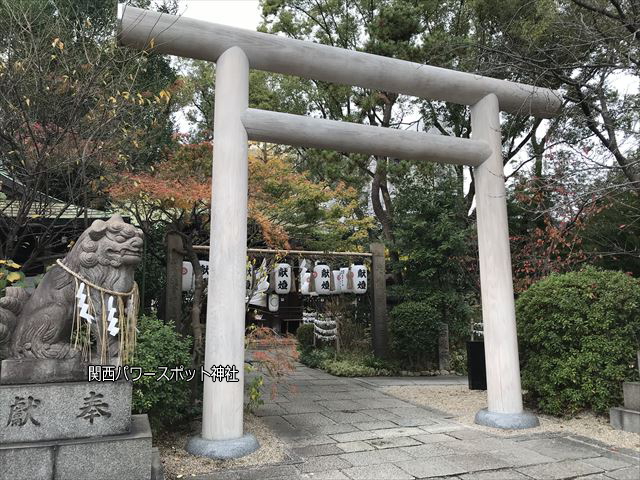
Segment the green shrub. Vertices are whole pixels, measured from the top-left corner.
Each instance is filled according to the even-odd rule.
[[[307,366],[311,368],[322,368],[322,366],[326,360],[333,359],[335,358],[335,351],[330,348],[319,348],[321,349],[316,349],[302,352],[299,358],[300,362]]]
[[[264,377],[261,375],[252,375],[252,373],[256,371],[256,368],[249,364],[245,363],[244,367],[245,371],[245,378],[248,380],[246,388],[247,392],[247,402],[245,405],[245,412],[254,413],[264,402],[262,395],[262,391],[264,384]]]
[[[348,353],[336,354],[335,350],[331,348],[322,348],[313,350],[303,351],[300,357],[300,361],[309,367],[322,369],[335,376],[355,377],[366,376],[385,376],[392,375],[399,370],[393,363],[380,359],[369,353],[364,354],[360,353]]]
[[[310,323],[308,324],[304,324],[299,326],[296,332],[296,337],[301,350],[305,350],[313,348],[314,344],[314,324]]]
[[[523,386],[541,411],[552,414],[574,414],[584,408],[603,413],[611,407],[620,404],[622,381],[638,378],[634,366],[640,330],[640,282],[620,272],[604,271],[589,268],[584,271],[551,276],[535,284],[520,296],[516,304],[519,333]]]
[[[425,366],[428,360],[432,359],[437,349],[441,318],[439,311],[427,302],[408,301],[397,305],[390,313],[391,320],[389,327],[391,338],[391,346],[396,356],[406,367],[415,368]]]
[[[335,376],[354,377],[379,376],[388,376],[393,374],[392,371],[383,367],[376,367],[366,364],[368,363],[366,358],[361,356],[350,356],[346,357],[340,357],[336,359],[330,359],[323,362],[322,369]]]
[[[165,323],[154,316],[141,316],[138,321],[138,332],[137,344],[133,364],[137,367],[141,367],[143,372],[156,372],[156,376],[143,376],[133,384],[133,412],[138,413],[147,413],[155,427],[171,424],[191,414],[190,393],[190,383],[185,380],[165,379],[157,380],[162,370],[160,366],[169,368],[180,367],[189,368],[191,364],[191,337],[184,337],[176,332],[172,323]],[[198,372],[192,381],[196,381],[200,377]]]
[[[465,375],[468,373],[467,364],[467,355],[466,348],[455,348],[450,351],[450,367],[451,371],[461,374]]]
[[[373,376],[377,375],[377,370],[371,367],[355,362],[350,359],[332,359],[324,362],[323,369],[332,375],[337,376],[351,377],[368,376]]]
[[[391,374],[399,372],[401,369],[398,364],[394,361],[389,359],[384,359],[376,356],[371,353],[366,354],[358,356],[360,362],[365,366],[370,367],[379,371],[387,371]]]

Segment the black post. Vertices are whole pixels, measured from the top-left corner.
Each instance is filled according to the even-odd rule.
[[[380,243],[374,243],[370,245],[370,250],[372,254],[372,291],[373,295],[372,308],[372,326],[373,346],[374,354],[379,357],[386,357],[388,353],[388,331],[387,308],[386,283],[385,260],[385,251],[384,244]]]

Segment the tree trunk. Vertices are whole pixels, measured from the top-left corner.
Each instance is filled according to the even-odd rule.
[[[186,255],[192,265],[194,273],[194,290],[193,299],[190,317],[192,330],[194,341],[192,357],[192,364],[194,368],[197,368],[203,360],[204,350],[204,334],[202,325],[200,321],[204,288],[203,272],[196,252],[193,247],[191,238],[187,235],[181,234]]]
[[[392,199],[388,189],[387,168],[388,157],[376,157],[376,168],[373,176],[371,188],[371,199],[374,212],[381,225],[385,242],[389,251],[391,263],[392,277],[395,284],[402,284],[403,280],[399,260],[400,256],[396,246],[395,236],[393,230],[393,220],[394,216]],[[398,97],[396,93],[379,92],[380,97],[384,101],[383,110],[383,114],[380,126],[384,128],[389,128],[391,122],[393,107]],[[371,125],[376,125],[376,118],[374,112],[369,112],[368,117]]]
[[[374,212],[382,227],[383,237],[388,248],[392,265],[392,276],[395,284],[402,284],[402,275],[399,266],[399,254],[396,247],[395,236],[393,230],[393,209],[387,185],[386,166],[386,157],[376,157],[377,163],[371,187],[371,199]]]

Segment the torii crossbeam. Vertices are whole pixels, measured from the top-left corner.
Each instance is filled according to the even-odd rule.
[[[204,383],[202,436],[191,441],[188,448],[192,452],[215,457],[238,456],[249,452],[258,445],[243,433],[243,384],[247,218],[248,140],[252,140],[473,166],[476,186],[476,208],[487,379],[488,408],[476,414],[476,423],[502,428],[526,428],[538,425],[536,416],[523,411],[519,365],[499,112],[551,117],[559,111],[562,100],[557,93],[547,89],[303,41],[119,5],[119,44],[133,48],[216,62],[216,93],[212,187],[210,268],[217,274],[209,279],[206,330],[205,365],[235,365],[240,372],[238,383],[210,382]],[[248,108],[249,68],[392,92],[471,106],[472,140],[331,121]]]

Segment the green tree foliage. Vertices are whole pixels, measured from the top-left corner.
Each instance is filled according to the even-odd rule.
[[[215,67],[214,63],[197,60],[183,59],[178,63],[181,73],[179,81],[181,87],[176,93],[176,101],[183,107],[185,118],[190,123],[189,140],[195,143],[213,140],[215,94]],[[249,107],[298,114],[302,114],[307,111],[308,99],[298,91],[300,79],[287,76],[266,73],[262,71],[252,70],[249,76]]]
[[[610,198],[603,200],[597,213],[590,217],[585,226],[583,234],[584,248],[585,253],[593,264],[606,269],[619,269],[633,274],[636,278],[640,277],[640,221],[640,203],[637,196],[632,192],[627,190]]]
[[[582,0],[540,1],[532,3],[524,0],[482,0],[474,3],[482,31],[490,40],[483,52],[484,57],[500,68],[507,68],[529,83],[550,85],[562,89],[567,100],[563,114],[542,137],[542,141],[566,141],[573,154],[573,160],[603,171],[598,161],[616,167],[626,181],[625,187],[640,191],[640,170],[637,163],[638,148],[632,137],[637,134],[639,114],[637,90],[624,87],[637,79],[640,54],[640,43],[638,39],[639,12],[633,0],[628,1],[604,0],[588,1]]]
[[[438,317],[448,324],[453,340],[459,343],[468,339],[471,308],[476,281],[473,272],[477,271],[474,230],[470,224],[465,211],[465,199],[456,185],[458,180],[455,170],[450,166],[428,165],[421,168],[412,167],[395,181],[397,191],[395,199],[397,219],[396,224],[397,244],[403,255],[400,260],[404,282],[403,286],[396,286],[391,290],[402,300],[421,301],[427,303],[438,311]]]
[[[141,312],[145,313],[151,313],[161,305],[163,298],[164,290],[166,283],[166,249],[165,244],[166,226],[160,222],[144,225],[143,229],[144,235],[144,240],[143,255],[141,264],[136,270],[136,281],[140,289]]]
[[[361,1],[263,0],[263,30],[334,46],[368,52],[560,90],[565,102],[563,114],[548,122],[525,115],[503,115],[503,155],[507,173],[516,180],[517,212],[533,221],[519,222],[517,236],[516,277],[522,288],[552,272],[569,270],[582,261],[598,259],[588,251],[606,252],[611,260],[620,249],[614,230],[598,239],[599,247],[581,251],[582,227],[606,204],[619,202],[617,196],[639,188],[638,151],[638,92],[623,86],[635,82],[638,72],[638,12],[633,2],[565,0],[532,2],[525,0],[480,0],[475,2],[388,0]],[[309,113],[329,118],[394,128],[416,127],[416,110],[421,121],[417,128],[434,129],[444,135],[471,136],[468,108],[425,100],[411,100],[395,94],[301,80],[298,90],[309,102]],[[370,235],[381,235],[389,248],[392,264],[399,268],[404,253],[397,240],[399,221],[395,195],[394,159],[298,150],[300,165],[320,177],[351,182],[369,194],[371,207],[380,227]],[[471,210],[475,191],[472,175],[462,167],[455,167],[460,194],[466,191],[463,211]],[[637,214],[631,218],[621,224],[636,224]],[[631,212],[637,211],[638,199],[635,195]],[[400,282],[402,270],[395,270],[396,283]]]
[[[516,305],[519,332],[523,386],[529,397],[543,412],[558,415],[570,415],[586,409],[602,413],[621,402],[622,381],[639,379],[635,362],[640,340],[640,282],[622,273],[587,268],[583,271],[551,276],[537,283],[519,296]]]
[[[346,1],[317,2],[310,0],[266,0],[262,2],[264,23],[261,28],[272,33],[282,33],[288,36],[353,50],[357,50],[421,62],[420,44],[423,28],[419,5],[412,2]],[[362,204],[367,206],[369,197],[374,214],[380,225],[380,231],[396,265],[399,255],[395,244],[393,203],[388,176],[390,159],[385,157],[368,158],[362,155],[345,155],[334,152],[320,152],[313,150],[298,150],[301,167],[309,170],[316,177],[332,182],[344,181],[363,192]],[[300,80],[298,90],[308,101],[308,112],[323,118],[369,124],[385,128],[402,126],[404,116],[411,103],[394,93],[373,91],[356,87],[334,85],[316,81]],[[400,281],[400,271],[394,271],[395,280]],[[360,215],[366,214],[366,206]]]
[[[617,269],[632,270],[627,266],[637,258],[619,225],[626,225],[630,233],[638,220],[640,173],[638,158],[639,93],[637,85],[640,44],[638,40],[639,12],[633,1],[599,0],[595,1],[573,0],[528,2],[523,0],[482,0],[474,3],[487,44],[480,51],[485,64],[509,70],[524,82],[559,88],[565,101],[562,113],[551,121],[536,122],[521,151],[523,168],[517,174],[518,209],[527,216],[531,227],[517,232],[515,252],[524,254],[515,259],[516,278],[523,287],[553,271],[566,271],[585,261]],[[598,228],[599,220],[614,219],[616,210],[626,215],[615,228]]]

